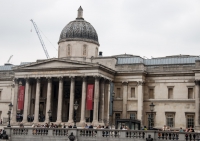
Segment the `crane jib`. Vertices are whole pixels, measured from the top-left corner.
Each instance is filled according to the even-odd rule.
[[[37,26],[35,22],[31,19],[30,21],[31,21],[34,27],[39,39],[44,51],[47,58],[48,60],[50,57],[48,53],[44,43],[41,36]]]

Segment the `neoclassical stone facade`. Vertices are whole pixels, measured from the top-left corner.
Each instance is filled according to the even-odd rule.
[[[62,31],[59,42],[58,58],[54,58],[43,60],[37,60],[36,62],[24,63],[20,65],[8,65],[0,66],[0,118],[6,120],[9,102],[13,102],[12,119],[12,124],[17,125],[16,118],[17,111],[24,116],[23,121],[25,125],[31,125],[34,123],[40,123],[48,122],[48,111],[52,110],[52,122],[73,124],[73,117],[74,111],[73,104],[77,101],[79,105],[77,112],[77,116],[78,126],[83,126],[85,123],[97,125],[102,124],[115,124],[116,119],[128,119],[132,118],[140,120],[143,126],[148,126],[148,118],[150,115],[150,110],[149,106],[152,101],[156,107],[153,113],[154,122],[152,126],[160,128],[164,125],[168,125],[172,128],[176,128],[193,126],[198,130],[200,122],[199,115],[200,111],[199,106],[200,58],[197,56],[184,55],[170,56],[159,58],[145,59],[141,57],[127,54],[118,55],[103,57],[99,51],[99,45],[97,33],[90,23],[86,22],[83,18],[83,10],[79,7],[77,19],[69,23]],[[94,85],[93,100],[93,110],[87,110],[86,106],[87,100],[87,87],[88,83]],[[17,108],[19,86],[25,86],[24,109],[20,111]],[[26,117],[29,115],[34,115],[34,122],[28,122]],[[40,122],[39,115],[45,115],[45,120]],[[114,92],[114,100],[112,97]]]

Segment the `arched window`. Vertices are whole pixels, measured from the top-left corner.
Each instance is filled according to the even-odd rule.
[[[70,56],[71,52],[71,48],[70,44],[68,44],[67,49],[67,55]]]
[[[87,48],[87,46],[85,44],[83,47],[83,55],[86,56]]]

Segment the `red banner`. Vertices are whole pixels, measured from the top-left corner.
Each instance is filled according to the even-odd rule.
[[[19,110],[23,110],[24,108],[24,91],[25,87],[24,86],[20,86],[19,88],[18,95],[18,108]]]
[[[89,110],[93,110],[93,97],[94,85],[92,84],[88,84],[87,89],[87,102],[86,109]]]

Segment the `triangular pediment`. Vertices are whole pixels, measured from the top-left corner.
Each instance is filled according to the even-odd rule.
[[[41,61],[28,64],[16,67],[13,69],[56,69],[63,68],[61,69],[67,68],[65,69],[76,68],[87,68],[97,66],[97,64],[93,63],[84,62],[78,61],[69,60],[61,59],[53,58],[55,59],[50,59]]]

